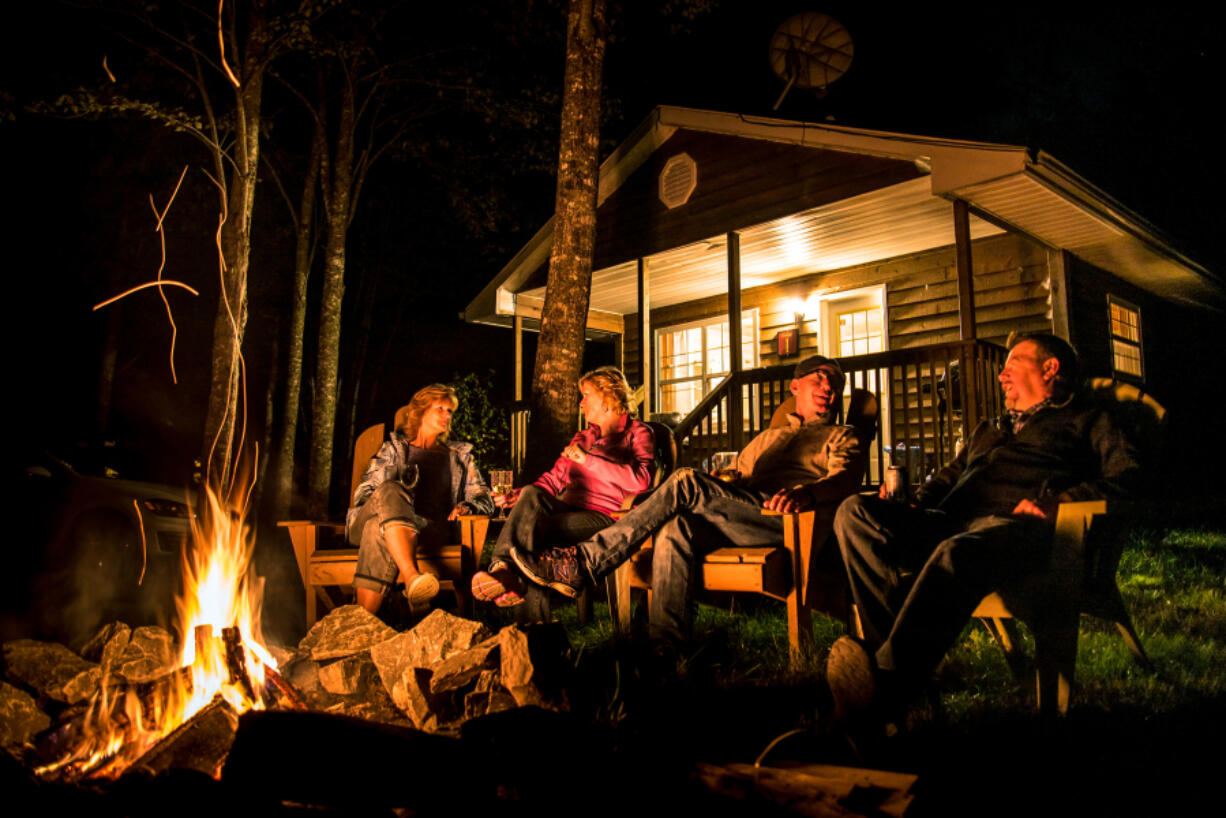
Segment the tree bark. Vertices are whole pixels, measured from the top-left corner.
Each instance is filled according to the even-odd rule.
[[[553,239],[532,388],[531,444],[528,455],[531,473],[545,469],[574,432],[577,408],[576,381],[581,372],[594,247],[599,166],[599,129],[602,66],[606,42],[605,0],[570,0],[567,19],[567,45]]]
[[[262,14],[264,4],[256,2],[250,6],[245,51],[238,71],[239,83],[235,89],[237,134],[233,151],[234,164],[229,178],[225,218],[221,228],[221,292],[214,322],[211,379],[203,445],[203,458],[209,482],[225,497],[234,480],[234,466],[238,459],[235,437],[239,396],[243,387],[241,349],[247,318],[247,281],[251,239],[251,229],[259,159],[259,126],[269,33]]]
[[[324,174],[325,178],[326,240],[312,424],[312,441],[309,470],[307,512],[312,519],[326,519],[328,515],[328,499],[331,480],[338,393],[340,337],[346,261],[346,236],[351,217],[356,103],[351,79],[347,75],[342,85],[337,132],[333,158]]]
[[[309,274],[313,257],[314,209],[321,162],[326,144],[324,120],[321,115],[316,120],[296,225],[295,270],[288,338],[285,396],[283,405],[281,429],[275,472],[272,481],[272,513],[275,520],[289,520],[295,460],[297,425],[300,404],[304,350],[304,334]]]

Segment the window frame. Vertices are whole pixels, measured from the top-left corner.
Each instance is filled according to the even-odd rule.
[[[654,370],[656,382],[654,392],[656,411],[663,412],[665,387],[673,384],[701,382],[702,387],[698,402],[702,400],[728,376],[731,370],[712,373],[709,366],[708,328],[727,322],[728,315],[725,314],[654,328]],[[662,336],[694,328],[701,328],[701,361],[702,375],[664,379]],[[759,308],[742,309],[742,322],[750,318],[752,327],[752,337],[742,339],[743,344],[748,342],[753,352],[751,369],[761,367],[760,332],[760,317]]]
[[[1134,303],[1113,294],[1107,294],[1107,302],[1108,336],[1113,376],[1145,381],[1144,341],[1141,308]],[[1116,319],[1114,313],[1116,307],[1132,313],[1135,318],[1136,340],[1116,332]],[[1138,372],[1132,372],[1120,369],[1117,364],[1123,356],[1117,355],[1117,345],[1135,350]]]

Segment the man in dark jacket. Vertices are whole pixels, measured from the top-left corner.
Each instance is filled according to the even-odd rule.
[[[1135,445],[1128,440],[1106,409],[1075,389],[1078,379],[1076,354],[1067,342],[1053,335],[1034,333],[1010,337],[1008,357],[1000,377],[1007,411],[999,420],[980,423],[953,461],[917,492],[915,506],[856,494],[839,506],[834,525],[865,635],[862,642],[845,636],[834,643],[826,673],[836,705],[836,717],[851,723],[864,716],[889,720],[922,687],[962,629],[980,600],[989,592],[1048,567],[1057,504],[1066,501],[1126,498],[1136,492],[1142,473]]]

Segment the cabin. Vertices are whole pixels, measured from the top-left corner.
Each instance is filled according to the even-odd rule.
[[[640,414],[672,420],[686,465],[700,465],[713,451],[738,450],[769,422],[774,409],[787,397],[792,367],[804,356],[819,353],[841,359],[852,386],[873,390],[882,405],[882,427],[873,447],[868,484],[875,484],[888,464],[906,465],[915,481],[949,458],[976,423],[1003,410],[997,377],[1006,354],[1002,344],[1011,330],[1049,331],[1073,341],[1089,375],[1129,380],[1160,396],[1185,389],[1174,355],[1187,356],[1226,304],[1226,289],[1212,273],[1182,253],[1151,224],[1046,153],[1016,146],[944,139],[674,107],[658,107],[601,166],[588,338],[614,345],[614,357],[640,392]],[[552,233],[552,222],[543,226],[463,311],[465,321],[506,326],[515,335],[517,391],[523,384],[522,335],[539,327]]]

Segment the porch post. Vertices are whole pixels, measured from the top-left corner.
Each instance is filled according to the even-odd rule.
[[[973,275],[968,203],[961,199],[954,199],[954,225],[958,290],[960,338],[963,342],[975,340],[976,334],[973,295]],[[978,363],[965,346],[960,357],[961,378],[965,394],[962,416],[963,440],[969,440],[971,430],[977,426],[980,418],[980,407],[984,386],[980,381]]]
[[[956,266],[958,285],[960,336],[961,340],[973,340],[976,336],[973,297],[973,281],[971,247],[969,224],[969,206],[964,200],[954,199],[954,225],[956,252]]]
[[[651,347],[652,341],[650,314],[649,281],[646,258],[640,257],[637,262],[637,276],[639,327],[639,364],[641,380],[643,387],[643,400],[639,409],[639,417],[645,421],[649,418],[652,405],[653,388]]]
[[[727,234],[726,250],[727,254],[729,337],[730,372],[729,376],[732,386],[728,393],[728,417],[731,449],[739,451],[744,443],[744,422],[741,389],[737,376],[742,370],[741,281],[740,258],[740,240],[739,233],[731,231]]]
[[[513,319],[514,353],[514,401],[523,401],[523,318],[516,314]]]

